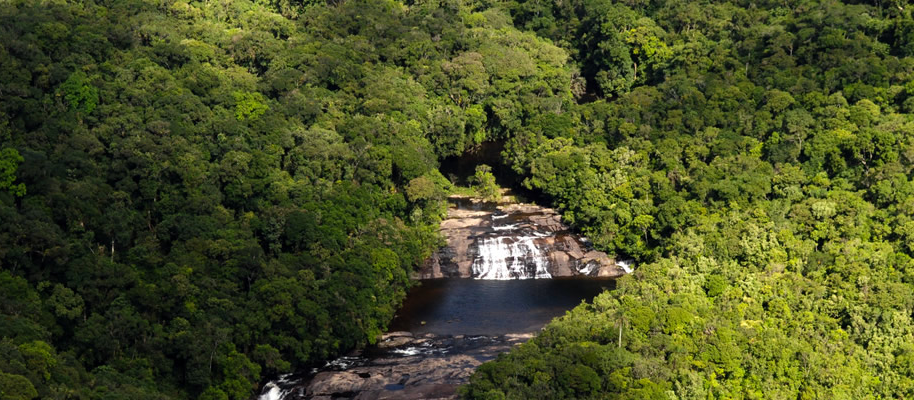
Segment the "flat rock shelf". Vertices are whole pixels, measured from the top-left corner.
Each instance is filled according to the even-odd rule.
[[[553,209],[532,204],[503,202],[487,202],[467,197],[451,196],[448,218],[441,222],[441,233],[447,240],[447,245],[434,254],[423,266],[418,273],[419,279],[452,278],[501,279],[539,279],[556,277],[583,276],[611,278],[620,276],[628,272],[628,263],[618,262],[603,252],[594,250],[587,239],[572,232],[568,226],[562,223],[560,215]]]
[[[314,371],[308,376],[288,376],[268,383],[260,400],[299,399],[456,399],[458,385],[464,384],[479,365],[531,338],[533,334],[513,334],[490,336],[438,336],[430,334],[414,335],[409,332],[393,332],[383,336],[378,345],[331,362],[319,371]]]

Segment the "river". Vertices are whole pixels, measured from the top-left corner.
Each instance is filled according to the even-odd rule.
[[[390,327],[391,331],[408,331],[416,334],[455,335],[497,335],[501,334],[534,332],[540,329],[552,319],[563,314],[583,301],[588,301],[604,290],[613,288],[616,281],[607,279],[571,278],[512,280],[483,280],[454,278],[422,281],[421,285],[412,289]]]
[[[448,219],[442,222],[441,230],[448,243],[419,272],[420,283],[412,288],[390,326],[390,332],[380,338],[377,344],[328,362],[323,367],[284,376],[266,384],[259,400],[336,399],[455,399],[458,386],[465,383],[478,365],[527,340],[551,320],[602,292],[616,287],[613,278],[630,271],[630,265],[590,248],[589,241],[571,232],[554,210],[529,204],[503,204],[481,203],[464,198],[451,199]]]

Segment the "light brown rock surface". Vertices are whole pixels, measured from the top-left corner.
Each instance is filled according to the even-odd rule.
[[[355,399],[364,400],[387,399],[415,400],[422,399],[457,399],[457,388],[466,382],[479,365],[531,338],[533,334],[513,334],[497,336],[448,336],[440,337],[429,335],[415,337],[407,332],[395,332],[384,336],[378,346],[386,353],[366,357],[364,364],[337,371],[330,370],[317,373],[304,385],[285,391],[285,399]],[[398,342],[396,346],[382,347],[383,342]]]
[[[526,235],[525,237],[536,236],[532,241],[548,260],[547,270],[552,277],[584,275],[598,277],[618,277],[625,273],[615,260],[605,253],[593,250],[585,239],[573,233],[561,220],[561,216],[553,209],[525,203],[488,203],[466,197],[454,196],[449,199],[451,204],[447,218],[440,225],[440,231],[447,241],[447,245],[434,254],[420,269],[417,278],[424,279],[455,277],[474,277],[473,265],[479,254],[480,239],[502,235],[506,237]]]

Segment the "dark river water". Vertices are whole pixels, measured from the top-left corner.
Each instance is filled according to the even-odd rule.
[[[569,261],[575,253],[579,259],[591,250],[585,240],[573,235],[551,214],[529,207],[507,213],[492,203],[483,203],[457,198],[450,201],[457,210],[472,210],[450,229],[461,230],[453,239],[464,247],[453,245],[451,259],[463,257],[463,266],[472,268],[472,276],[480,279],[460,278],[429,279],[420,281],[411,290],[385,334],[375,344],[327,361],[325,365],[277,377],[262,387],[260,400],[295,400],[315,398],[340,399],[393,399],[457,398],[457,387],[466,383],[477,367],[531,338],[550,321],[603,292],[615,288],[615,280],[591,277],[594,265],[579,265]],[[576,271],[577,277],[558,278]],[[466,238],[472,238],[474,242],[467,245]]]
[[[537,331],[553,318],[561,315],[584,301],[590,301],[604,290],[614,289],[615,280],[584,278],[559,279],[495,280],[451,279],[426,280],[412,289],[390,327],[390,331],[408,331],[419,334],[428,333],[439,335],[494,335]]]

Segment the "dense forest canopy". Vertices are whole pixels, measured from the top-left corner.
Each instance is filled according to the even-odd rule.
[[[573,105],[567,54],[546,39],[514,29],[506,11],[475,10],[458,2],[405,5],[395,1],[348,1],[330,5],[228,1],[206,2],[121,0],[113,1],[0,1],[0,126],[3,137],[0,161],[0,354],[0,392],[3,398],[249,398],[264,378],[315,363],[373,340],[385,327],[409,286],[409,273],[440,244],[437,227],[451,183],[437,170],[439,158],[460,154],[488,140],[504,140],[540,115],[560,113]]]
[[[563,130],[523,130],[511,137],[510,163],[527,176],[526,185],[549,194],[569,219],[603,248],[636,257],[641,263],[635,273],[620,280],[616,291],[604,294],[552,324],[531,342],[480,369],[464,392],[470,398],[552,399],[557,398],[748,398],[815,399],[914,398],[914,181],[914,96],[910,6],[905,2],[785,1],[781,2],[539,1],[502,2],[518,28],[533,31],[568,50],[587,88],[600,98],[568,108]]]
[[[506,146],[493,168],[513,170],[526,188],[544,195],[600,249],[637,259],[639,268],[611,291],[550,325],[533,341],[481,368],[463,394],[473,398],[914,398],[914,83],[914,23],[908,2],[583,0],[298,1],[292,0],[0,0],[0,398],[248,399],[265,377],[300,368],[373,341],[402,301],[412,269],[442,243],[436,232],[453,179],[439,173],[439,162],[496,141]],[[491,170],[479,168],[478,185],[492,188]]]

